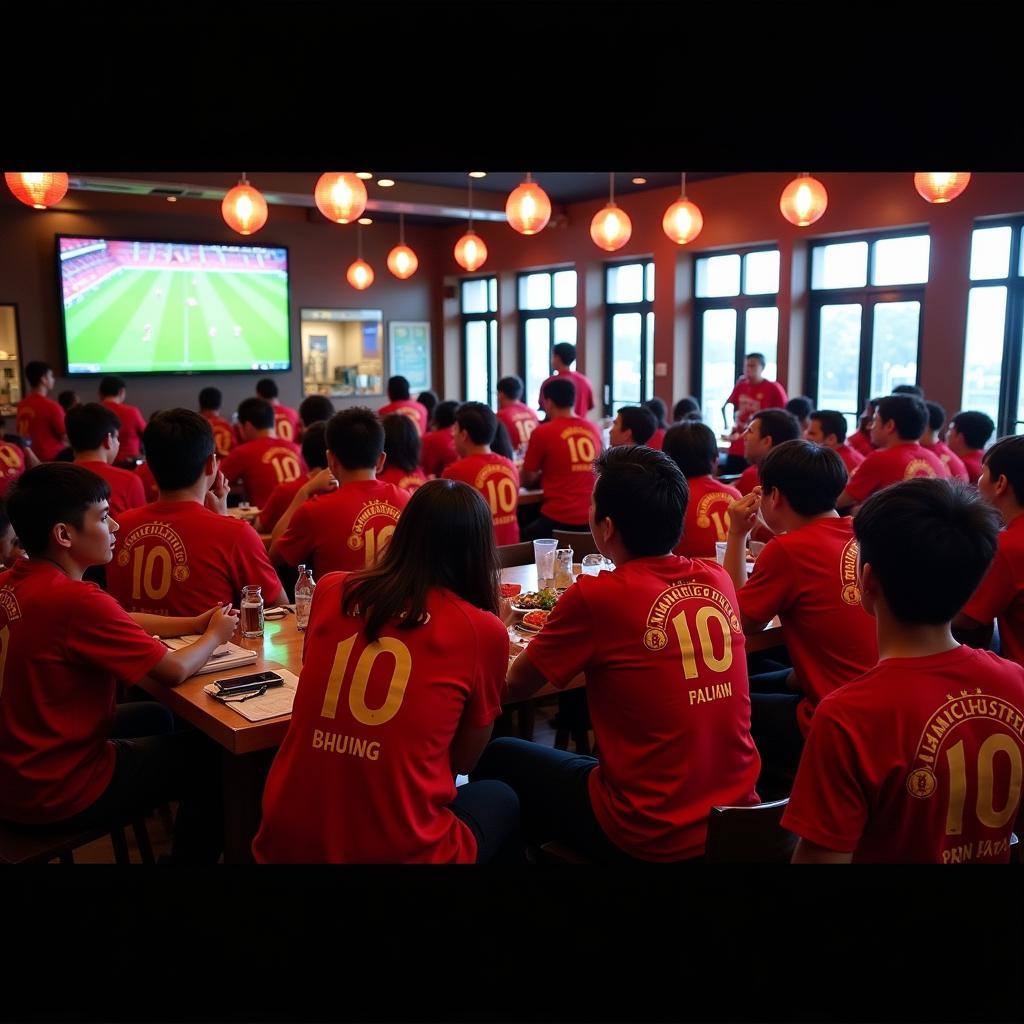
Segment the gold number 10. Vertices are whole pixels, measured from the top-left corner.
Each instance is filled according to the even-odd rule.
[[[976,811],[979,822],[990,828],[1002,828],[1017,810],[1022,786],[1022,756],[1018,746],[1006,733],[994,733],[981,744],[977,756],[977,774],[978,784]],[[963,739],[947,750],[947,761],[949,769],[950,791],[946,823],[946,835],[961,835],[963,826],[963,814],[966,792],[966,768]],[[995,755],[1001,751],[1010,758],[1010,777],[1007,801],[1000,810],[994,809],[993,772]]]
[[[714,672],[726,672],[730,667],[733,660],[731,633],[728,622],[720,610],[710,605],[700,607],[694,618],[703,660],[708,669]],[[672,624],[675,629],[680,645],[685,679],[692,679],[698,677],[698,671],[693,640],[690,628],[684,611],[672,618]],[[723,651],[721,657],[716,657],[713,647],[708,623],[713,619],[719,624],[723,635]]]
[[[406,645],[399,640],[382,636],[363,650],[356,664],[349,693],[349,708],[356,721],[368,726],[381,725],[393,718],[402,705],[411,670],[411,655]],[[336,714],[340,691],[357,637],[354,635],[338,645],[321,711],[322,717],[333,719]],[[377,657],[385,653],[390,654],[395,662],[384,703],[378,708],[369,708],[366,703],[366,694],[369,677]]]

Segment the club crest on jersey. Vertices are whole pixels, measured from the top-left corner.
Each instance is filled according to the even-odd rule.
[[[925,459],[915,458],[908,463],[904,471],[903,478],[905,480],[917,477],[933,477],[936,475],[934,469],[930,463]]]
[[[190,575],[187,563],[187,551],[181,538],[171,526],[164,522],[155,521],[146,523],[132,530],[122,542],[117,555],[117,566],[126,567],[131,560],[133,548],[145,539],[154,539],[161,542],[163,547],[169,551],[173,562],[172,576],[176,582],[185,582]]]
[[[697,526],[702,529],[706,529],[711,526],[711,520],[709,516],[709,510],[713,504],[723,504],[727,505],[734,499],[724,491],[713,491],[703,496],[700,500],[697,507]],[[728,528],[729,522],[728,511],[722,514],[724,523]]]
[[[376,501],[364,505],[360,510],[353,524],[352,532],[348,539],[348,547],[354,551],[360,550],[364,544],[364,539],[363,535],[369,520],[377,516],[385,516],[397,523],[400,515],[400,510],[388,502]]]
[[[0,609],[6,616],[9,621],[15,621],[21,619],[22,615],[20,609],[15,593],[10,587],[5,586],[0,591]]]
[[[845,604],[852,606],[861,605],[861,593],[857,583],[857,568],[858,548],[856,538],[851,538],[844,547],[841,554],[840,565],[841,595]]]
[[[678,581],[658,595],[649,611],[643,641],[646,648],[654,653],[663,649],[668,645],[667,623],[672,619],[675,608],[684,602],[697,600],[715,605],[724,613],[730,629],[737,634],[742,634],[740,622],[730,601],[722,592],[710,585],[694,582]]]

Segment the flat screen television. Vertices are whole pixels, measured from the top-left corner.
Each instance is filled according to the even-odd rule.
[[[195,373],[290,370],[291,356],[287,249],[278,247],[57,236],[57,254],[67,374]]]

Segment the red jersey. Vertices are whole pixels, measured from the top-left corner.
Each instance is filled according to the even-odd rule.
[[[504,425],[509,435],[510,441],[514,449],[528,443],[532,433],[539,423],[539,419],[536,413],[523,402],[517,401],[508,404],[503,408],[499,409],[496,415],[498,420]]]
[[[314,564],[318,577],[333,571],[352,571],[371,567],[389,543],[402,510],[409,503],[410,493],[384,481],[375,479],[351,481],[343,484],[335,491],[313,497],[295,512],[286,530],[275,543],[275,548],[287,565]]]
[[[265,505],[262,505],[258,521],[260,528],[263,532],[272,532],[277,523],[290,506],[297,493],[308,481],[308,477],[301,478],[279,484],[272,492]]]
[[[711,475],[687,479],[689,495],[682,537],[674,550],[675,554],[691,558],[698,557],[716,558],[716,542],[725,542],[728,538],[729,521],[728,506],[742,496],[737,488],[721,483]]]
[[[797,707],[797,721],[806,736],[816,704],[832,690],[863,674],[876,664],[878,657],[875,620],[862,608],[856,568],[858,551],[850,517],[824,517],[769,541],[759,555],[747,584],[739,591],[739,608],[747,618],[765,624],[778,614],[786,633],[786,644],[800,688],[806,696]]]
[[[438,587],[427,596],[428,623],[405,630],[390,622],[373,645],[366,643],[362,617],[339,614],[346,573],[323,576],[314,594],[300,678],[288,731],[271,767],[264,790],[262,822],[252,848],[259,863],[473,863],[478,850],[473,832],[448,808],[456,796],[449,747],[461,724],[486,729],[501,712],[500,696],[508,665],[508,636],[500,620]]]
[[[735,486],[742,496],[748,495],[759,482],[759,470],[757,465],[752,464],[747,466],[736,481]]]
[[[1024,666],[1024,516],[1018,516],[999,534],[997,551],[992,563],[977,589],[963,609],[963,613],[978,622],[987,624],[998,618],[1002,656]]]
[[[74,580],[50,562],[22,559],[0,577],[0,691],[0,818],[32,824],[63,820],[90,807],[102,795],[113,775],[116,751],[108,739],[116,703],[118,681],[135,685],[168,653],[164,645],[141,629],[110,596],[93,583]]]
[[[663,450],[663,445],[664,439],[667,429],[658,427],[647,443],[648,446],[657,450]]]
[[[430,431],[423,436],[420,462],[424,473],[429,477],[440,477],[446,467],[458,459],[458,455],[454,445],[454,435],[453,428],[449,427],[440,430]]]
[[[919,477],[949,478],[949,472],[936,454],[924,448],[915,442],[898,444],[891,448],[877,449],[867,456],[848,481],[846,491],[859,505],[873,493],[891,484]]]
[[[249,501],[260,509],[278,484],[298,479],[308,472],[299,448],[293,443],[276,437],[264,436],[237,446],[221,463],[221,469],[230,485],[241,479]]]
[[[278,438],[294,443],[301,435],[302,425],[298,412],[292,408],[273,402],[273,407],[275,419],[275,431]]]
[[[848,476],[852,476],[853,472],[864,460],[866,456],[854,448],[849,444],[844,442],[835,449],[836,453],[840,456],[846,468]]]
[[[733,585],[726,571],[715,563],[670,556],[636,559],[595,577],[583,576],[560,599],[543,629],[522,654],[559,689],[580,672],[585,672],[588,707],[602,757],[588,778],[589,793],[595,816],[610,840],[633,857],[660,862],[688,859],[702,854],[711,806],[757,804],[755,788],[761,762],[749,732],[750,705],[744,644]]]
[[[588,523],[591,497],[595,483],[593,461],[603,448],[600,429],[591,421],[574,416],[553,419],[539,425],[532,433],[523,466],[524,474],[540,471],[542,475],[541,483],[544,493],[540,513],[553,521],[573,526]]]
[[[391,484],[411,494],[420,486],[426,482],[426,475],[418,468],[409,473],[397,466],[390,466],[386,464],[378,479]]]
[[[724,404],[733,404],[735,408],[735,432],[742,435],[755,414],[763,409],[774,408],[785,408],[788,399],[785,389],[778,382],[763,380],[757,385],[752,384],[744,377],[737,383]],[[741,436],[732,441],[729,453],[743,457],[744,442]]]
[[[815,714],[782,826],[831,851],[852,852],[854,862],[916,862],[921,863],[1008,862],[1010,833],[1021,802],[1021,763],[1024,758],[1024,669],[991,653],[963,646],[928,657],[885,659],[863,677],[847,684],[824,699]]]
[[[937,440],[931,445],[922,446],[936,454],[945,466],[951,478],[961,480],[965,482],[970,482],[968,471],[963,461],[941,440]]]
[[[595,406],[592,389],[589,381],[584,375],[573,370],[563,370],[544,381],[541,388],[538,400],[538,407],[543,408],[543,388],[550,380],[554,380],[560,377],[567,377],[572,380],[576,387],[576,395],[574,407],[575,415],[585,419],[588,411]],[[510,437],[514,436],[510,431]]]
[[[977,484],[983,468],[982,463],[984,452],[983,450],[968,450],[961,458],[967,472],[970,483]]]
[[[245,521],[216,513],[197,502],[190,500],[154,503],[126,513],[121,517],[114,558],[107,566],[107,590],[129,611],[179,616],[194,616],[216,605],[232,602],[237,607],[244,585],[261,585],[264,600],[269,602],[281,592],[281,584],[256,531]]]
[[[19,435],[30,440],[33,451],[42,462],[54,459],[57,454],[66,447],[64,412],[59,403],[40,394],[33,393],[28,395],[19,402],[17,407],[16,428]]]
[[[159,500],[159,489],[148,463],[144,462],[137,465],[135,472],[142,484],[147,504]]]
[[[853,435],[848,437],[846,443],[857,452],[865,457],[875,450],[870,439],[870,432],[866,433],[858,429]]]
[[[24,451],[19,445],[0,441],[0,498],[4,497],[12,484],[26,470],[26,460]]]
[[[501,545],[518,543],[520,538],[517,511],[519,488],[519,476],[514,464],[506,458],[495,453],[483,455],[470,455],[450,465],[444,472],[444,478],[464,482],[477,489],[488,503],[492,514],[496,544]]]
[[[417,426],[421,437],[427,432],[429,416],[426,407],[417,401],[409,399],[390,402],[378,410],[378,414],[381,419],[390,414],[396,413],[409,416]]]
[[[212,430],[217,453],[221,456],[226,455],[235,445],[233,430],[231,423],[211,411],[207,410],[200,413],[209,421]]]
[[[146,498],[142,482],[136,473],[113,466],[98,460],[76,461],[75,463],[106,480],[110,487],[109,507],[111,516],[120,523],[123,512],[146,504]]]
[[[102,404],[116,415],[120,423],[119,435],[120,447],[119,458],[133,458],[139,456],[141,452],[142,436],[146,422],[138,408],[128,404],[118,402],[110,398],[101,399]]]

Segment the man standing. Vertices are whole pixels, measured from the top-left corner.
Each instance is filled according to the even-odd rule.
[[[729,424],[725,408],[732,403],[734,407],[734,421],[730,437],[731,443],[723,470],[727,474],[743,472],[748,463],[743,456],[744,448],[743,436],[750,421],[757,412],[771,408],[785,408],[788,396],[781,384],[764,379],[763,375],[766,364],[765,355],[755,352],[746,354],[745,371],[722,407],[723,421],[728,429]]]
[[[42,361],[30,361],[25,367],[25,376],[31,392],[17,405],[17,434],[30,439],[33,451],[40,461],[51,461],[67,444],[65,433],[64,412],[60,405],[46,396],[55,384],[52,368]]]
[[[538,407],[544,409],[544,388],[548,382],[559,377],[567,378],[573,381],[576,391],[574,411],[577,416],[586,418],[588,413],[595,406],[592,388],[588,379],[571,368],[577,357],[577,347],[571,343],[563,342],[555,345],[552,351],[551,364],[554,376],[548,378],[542,386],[538,400]]]

